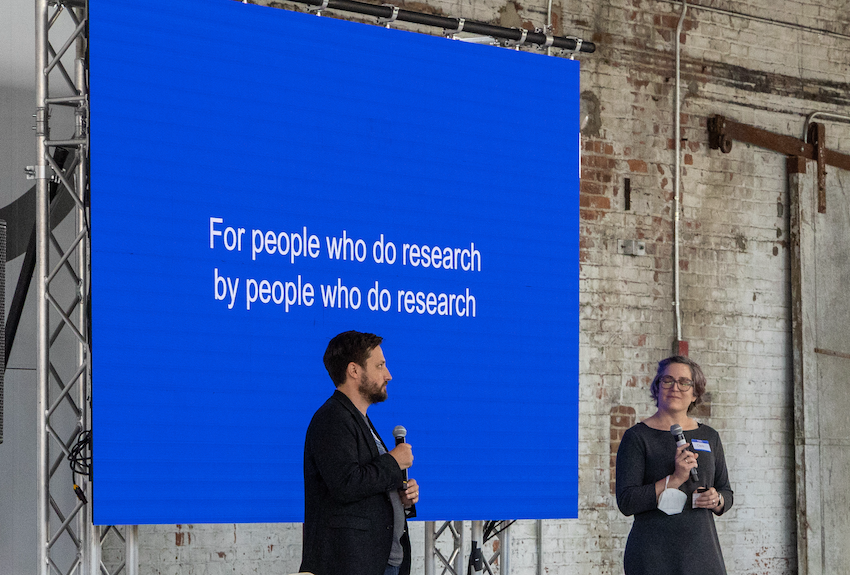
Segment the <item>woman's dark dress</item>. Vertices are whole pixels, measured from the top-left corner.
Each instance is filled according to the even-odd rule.
[[[727,575],[714,522],[714,513],[708,509],[692,508],[692,493],[700,486],[713,487],[723,496],[725,503],[724,512],[731,508],[733,501],[723,450],[719,436],[715,430],[701,423],[696,430],[684,431],[685,438],[690,444],[694,438],[708,441],[711,451],[699,451],[698,464],[699,482],[690,479],[678,488],[689,497],[682,513],[669,516],[657,509],[655,482],[675,472],[676,440],[670,432],[653,429],[640,422],[625,432],[617,453],[616,472],[616,496],[619,509],[625,516],[634,515],[635,519],[625,549],[624,563],[625,575]]]

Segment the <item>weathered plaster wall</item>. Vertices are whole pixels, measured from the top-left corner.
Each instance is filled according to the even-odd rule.
[[[846,0],[700,0],[721,12],[691,6],[682,33],[682,222],[681,275],[683,336],[709,379],[709,397],[699,416],[723,437],[735,495],[735,508],[716,522],[730,575],[796,573],[796,546],[787,193],[783,156],[737,143],[729,155],[708,148],[706,120],[716,113],[776,132],[801,138],[805,116],[816,109],[850,114],[850,6]],[[654,412],[647,388],[657,361],[668,354],[674,337],[672,215],[674,191],[674,36],[682,4],[673,1],[613,0],[590,2],[556,0],[553,11],[554,33],[582,37],[598,43],[595,55],[581,55],[583,92],[596,109],[585,130],[582,156],[580,478],[579,519],[544,522],[544,564],[546,574],[621,574],[622,554],[631,520],[618,513],[613,494],[613,458],[623,429]],[[300,526],[296,525],[147,526],[141,529],[142,574],[288,573],[297,571],[300,555]],[[546,3],[493,0],[432,1],[402,4],[408,8],[532,29],[545,23]],[[513,527],[512,573],[532,574],[536,567],[535,523],[522,521]],[[850,146],[850,125],[827,122],[828,147],[847,153]],[[646,257],[618,255],[617,242],[626,238],[646,241]],[[422,574],[423,526],[414,523],[415,573]],[[631,183],[631,209],[625,209],[625,178]],[[535,78],[517,78],[533,86]]]

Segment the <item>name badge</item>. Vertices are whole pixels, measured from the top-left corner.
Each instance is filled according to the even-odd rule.
[[[707,452],[712,452],[708,441],[696,439],[691,440],[692,447],[696,450]]]

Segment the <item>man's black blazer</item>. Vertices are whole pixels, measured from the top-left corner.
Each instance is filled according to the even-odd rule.
[[[393,530],[393,510],[387,492],[402,487],[403,474],[394,458],[388,453],[380,455],[368,423],[344,393],[337,391],[314,414],[306,434],[304,454],[305,514],[303,529],[302,564],[299,570],[317,575],[383,575],[391,549]],[[410,570],[410,545],[406,525],[402,541],[404,556],[400,575],[408,575]]]

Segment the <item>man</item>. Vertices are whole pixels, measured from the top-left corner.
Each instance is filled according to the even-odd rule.
[[[410,548],[406,519],[415,515],[413,505],[419,500],[419,487],[411,478],[404,489],[404,470],[412,465],[413,458],[411,444],[403,443],[388,450],[366,414],[368,407],[387,398],[386,384],[392,379],[380,346],[382,338],[373,334],[348,331],[335,336],[330,342],[324,355],[324,364],[337,390],[314,415],[306,433],[304,458],[305,510],[301,571],[321,575],[408,575],[410,570]]]

